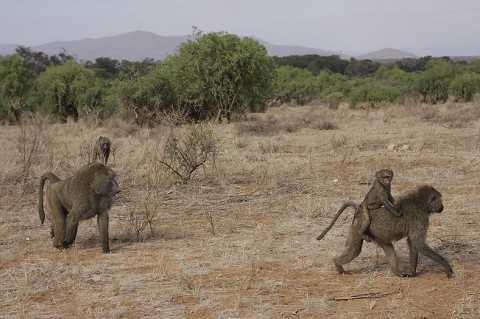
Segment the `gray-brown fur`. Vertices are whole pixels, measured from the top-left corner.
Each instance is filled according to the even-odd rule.
[[[361,204],[359,210],[357,210],[355,218],[360,225],[359,228],[359,234],[361,238],[369,242],[372,240],[365,233],[371,221],[369,210],[378,209],[378,208],[385,207],[388,211],[396,216],[400,216],[401,214],[394,206],[394,199],[391,193],[391,184],[394,175],[392,169],[383,169],[375,172],[375,181]]]
[[[108,160],[111,148],[111,141],[106,137],[100,136],[97,141],[94,148],[94,160],[95,160],[99,159],[103,164],[107,165]]]
[[[52,232],[54,239],[54,246],[58,248],[66,248],[72,245],[75,240],[80,220],[88,219],[97,216],[97,222],[101,240],[103,252],[108,253],[109,251],[108,225],[109,221],[108,211],[111,207],[113,200],[113,196],[119,192],[120,188],[115,179],[115,173],[109,168],[103,164],[99,163],[92,163],[82,168],[74,175],[63,180],[59,179],[54,173],[50,172],[43,174],[40,180],[38,191],[39,205],[39,217],[42,225],[45,219],[45,214],[43,204],[43,190],[46,179],[50,182],[46,196],[46,200],[49,213],[47,217],[52,223]]]
[[[371,237],[373,241],[383,249],[388,259],[392,272],[399,276],[416,276],[416,271],[419,253],[424,255],[435,261],[443,267],[443,270],[450,278],[453,273],[452,268],[447,260],[427,245],[426,239],[429,222],[429,218],[432,213],[439,213],[443,211],[442,194],[432,187],[428,186],[422,186],[397,199],[396,209],[403,215],[397,216],[389,213],[384,207],[369,211],[372,219],[366,233]],[[360,223],[355,222],[350,226],[345,251],[333,260],[337,271],[341,274],[345,274],[344,265],[350,262],[360,254],[364,240],[359,235],[359,231]],[[406,237],[410,252],[410,272],[405,274],[400,271],[398,264],[398,258],[392,243]],[[358,210],[359,206],[352,206],[349,201],[341,208],[352,207]]]

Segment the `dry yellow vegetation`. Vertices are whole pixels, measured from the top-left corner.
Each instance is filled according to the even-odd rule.
[[[342,106],[335,110],[320,105],[282,106],[231,124],[215,124],[211,127],[218,141],[218,155],[198,170],[188,185],[176,185],[173,176],[161,162],[164,144],[171,128],[166,125],[151,129],[138,127],[120,119],[110,119],[100,127],[87,122],[50,125],[39,117],[22,126],[1,126],[0,131],[0,309],[0,318],[478,318],[480,314],[480,237],[479,232],[480,182],[480,105],[450,103],[439,106],[397,106],[378,109],[352,110]],[[314,240],[344,201],[350,199],[360,203],[372,183],[374,172],[385,166],[396,172],[391,191],[394,197],[422,184],[430,184],[444,194],[444,213],[432,215],[428,243],[449,260],[455,275],[449,280],[437,264],[421,255],[416,278],[399,278],[391,273],[382,250],[371,243],[366,243],[361,255],[345,267],[353,275],[341,276],[335,272],[332,259],[343,249],[352,212],[345,213],[322,241]],[[53,249],[48,225],[39,226],[36,189],[39,176],[49,169],[63,178],[71,174],[91,159],[91,150],[99,135],[110,137],[114,151],[109,160],[122,189],[110,211],[110,254],[101,254],[95,219],[81,222],[75,246],[68,250]],[[403,267],[408,267],[407,243],[403,240],[395,244]]]

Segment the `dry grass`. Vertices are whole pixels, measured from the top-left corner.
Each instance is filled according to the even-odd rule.
[[[431,107],[417,105],[370,110],[331,109],[326,106],[283,107],[272,109],[266,114],[256,114],[248,122],[212,126],[220,149],[217,157],[206,162],[187,185],[176,185],[171,173],[160,162],[170,127],[141,128],[119,119],[110,119],[101,128],[89,123],[57,125],[47,125],[37,118],[22,126],[0,127],[0,141],[2,145],[0,175],[0,317],[5,318],[479,318],[479,299],[480,248],[478,210],[480,206],[479,111],[474,105],[448,105]],[[354,275],[338,276],[331,260],[343,247],[352,212],[345,214],[321,242],[315,240],[344,200],[360,201],[368,190],[375,170],[390,166],[396,173],[392,193],[396,196],[420,184],[431,184],[443,193],[446,210],[432,217],[428,242],[452,263],[455,277],[447,279],[440,267],[425,257],[420,257],[419,276],[415,278],[398,278],[391,274],[382,251],[373,244],[366,244],[361,255],[346,267]],[[51,170],[64,178],[90,160],[87,153],[99,135],[109,136],[116,151],[112,164],[123,190],[115,199],[110,215],[111,254],[101,254],[95,220],[82,221],[75,246],[66,251],[53,249],[47,225],[40,226],[37,214],[36,189],[38,178],[44,171]],[[409,266],[406,242],[396,243],[403,267]]]

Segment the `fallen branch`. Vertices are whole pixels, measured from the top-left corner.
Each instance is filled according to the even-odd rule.
[[[397,291],[389,292],[386,293],[374,292],[366,294],[354,295],[353,296],[341,297],[330,298],[327,300],[332,301],[345,301],[359,299],[378,298],[398,293],[400,292],[398,289]]]
[[[411,305],[421,310],[422,310],[426,311],[435,315],[437,315],[436,312],[430,310],[419,306],[412,303],[409,304]]]

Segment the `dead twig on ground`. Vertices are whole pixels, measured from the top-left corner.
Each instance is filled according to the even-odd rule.
[[[377,292],[373,292],[365,294],[355,295],[344,297],[340,297],[330,298],[327,300],[332,301],[346,301],[350,300],[361,299],[378,298],[390,295],[399,293],[400,291],[401,290],[396,290],[396,291],[384,293]]]

